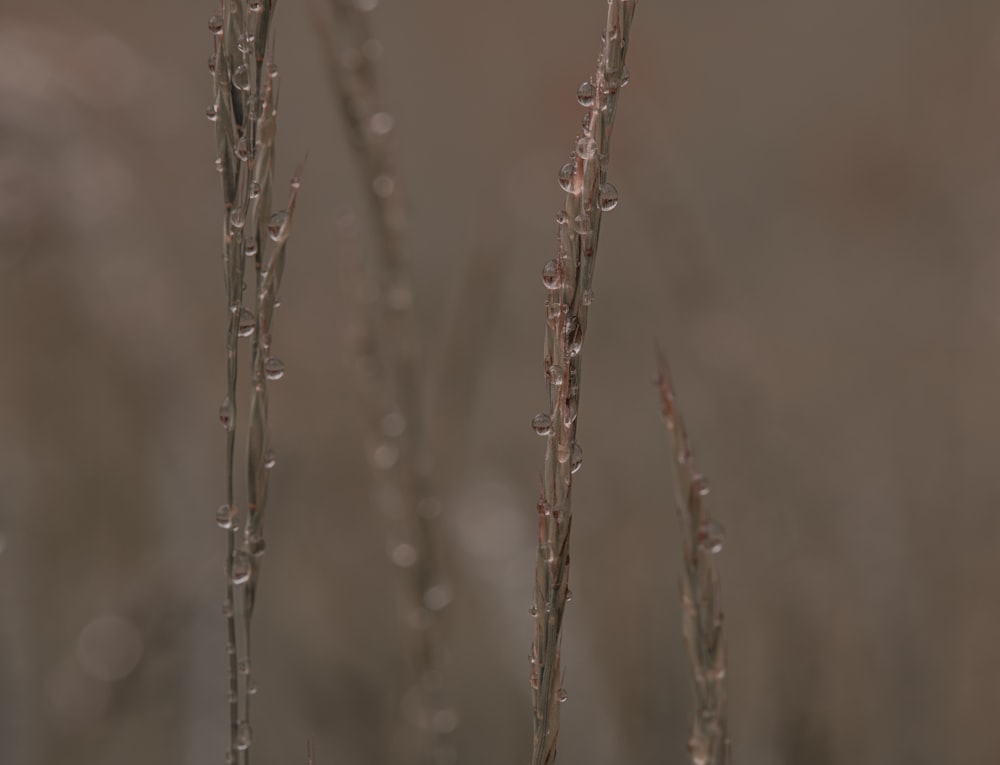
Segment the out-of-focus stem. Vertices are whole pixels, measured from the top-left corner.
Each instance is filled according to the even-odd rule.
[[[725,539],[722,526],[711,519],[705,500],[709,492],[708,480],[697,470],[686,430],[677,403],[666,359],[662,352],[658,351],[658,385],[663,419],[671,436],[676,506],[683,545],[683,569],[681,582],[682,628],[692,674],[694,703],[695,708],[688,745],[692,765],[728,765],[731,759],[727,727],[726,652],[723,629],[723,616],[719,575],[713,558],[722,548]]]

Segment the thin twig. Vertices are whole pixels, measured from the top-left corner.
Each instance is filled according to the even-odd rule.
[[[549,409],[533,419],[534,431],[548,437],[538,514],[538,548],[533,609],[535,620],[531,675],[534,703],[533,765],[550,765],[555,761],[559,722],[559,704],[567,698],[562,685],[561,654],[562,625],[568,590],[572,476],[582,464],[582,451],[576,439],[582,357],[602,213],[617,206],[618,192],[607,181],[611,137],[619,92],[629,79],[625,61],[636,0],[610,0],[602,46],[593,80],[579,86],[578,101],[589,110],[570,159],[559,172],[559,183],[566,192],[565,208],[558,213],[558,253],[543,269],[543,284],[549,290],[544,355],[544,372],[549,394]]]
[[[724,528],[711,517],[704,501],[709,492],[708,480],[697,470],[687,433],[678,407],[665,355],[657,348],[658,384],[663,419],[672,439],[676,507],[681,530],[684,561],[681,588],[683,634],[691,668],[695,709],[688,746],[692,765],[728,765],[731,756],[727,727],[726,656],[720,583],[714,555],[721,551],[724,541]]]
[[[272,321],[299,180],[294,180],[287,210],[271,214],[278,85],[272,26],[276,0],[235,0],[222,3],[221,10],[208,21],[214,41],[214,53],[209,63],[214,85],[214,101],[206,113],[216,126],[217,169],[221,175],[224,205],[223,226],[223,258],[227,304],[227,386],[219,417],[226,431],[226,503],[218,509],[216,521],[227,533],[225,618],[227,625],[229,736],[228,762],[248,765],[251,742],[250,696],[256,691],[250,677],[250,626],[264,545],[262,521],[267,498],[268,472],[275,462],[269,448],[267,381],[282,376],[284,367],[270,354]],[[245,515],[237,509],[235,494],[236,411],[240,337],[253,337],[251,366],[252,382],[248,452],[248,506]],[[256,293],[247,306],[244,282],[247,261],[253,264],[256,274]]]
[[[421,743],[402,747],[419,761],[428,762],[442,756],[458,720],[445,679],[443,611],[451,601],[452,587],[442,562],[443,542],[438,521],[439,503],[433,492],[432,469],[425,422],[420,348],[414,312],[414,291],[402,239],[405,208],[389,140],[395,120],[382,106],[375,63],[381,50],[370,23],[370,4],[346,0],[328,0],[336,26],[326,23],[314,0],[313,9],[330,72],[366,187],[365,196],[376,236],[371,259],[361,265],[356,222],[347,216],[338,225],[346,257],[360,262],[346,264],[359,275],[353,282],[361,296],[351,344],[366,443],[374,475],[375,498],[389,528],[388,556],[400,572],[401,616],[407,647],[410,687],[404,699],[405,714],[415,726]]]

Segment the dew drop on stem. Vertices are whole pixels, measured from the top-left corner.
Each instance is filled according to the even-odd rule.
[[[234,86],[240,90],[245,91],[249,89],[250,83],[250,75],[248,67],[245,65],[241,64],[233,71],[232,80]]]
[[[287,225],[288,216],[286,212],[282,211],[277,211],[269,217],[267,228],[269,237],[276,242],[281,241],[285,233],[285,229]]]
[[[598,204],[601,210],[605,212],[611,211],[618,205],[619,197],[616,187],[610,183],[605,183],[600,186],[598,194]]]
[[[560,188],[564,191],[569,192],[571,188],[574,172],[574,162],[566,162],[561,168],[558,175],[558,181]]]
[[[240,585],[244,584],[249,580],[250,576],[251,561],[249,555],[244,551],[237,551],[234,555],[232,566],[232,581],[234,585]]]
[[[550,290],[555,290],[560,288],[563,283],[563,275],[561,265],[558,259],[554,258],[544,264],[542,275],[542,280],[545,287]]]
[[[711,554],[716,554],[721,552],[724,546],[725,540],[725,529],[721,524],[714,520],[710,520],[701,524],[698,529],[697,536],[698,545],[701,550]]]
[[[234,406],[229,396],[226,396],[220,405],[219,410],[219,420],[225,430],[230,431],[234,429]]]
[[[549,414],[545,413],[539,413],[534,416],[532,420],[532,427],[535,433],[540,436],[548,436],[552,431],[552,420]]]
[[[222,16],[214,15],[208,20],[208,29],[213,35],[220,36],[223,34],[223,25],[224,27]]]
[[[219,527],[225,530],[229,530],[233,528],[236,515],[236,507],[228,504],[223,504],[218,507],[216,511],[216,522]]]
[[[250,748],[252,737],[252,732],[249,723],[245,722],[239,723],[236,740],[236,748],[240,751],[245,751]]]
[[[217,121],[218,117],[218,111],[215,105],[210,105],[206,110],[205,114],[208,120],[212,122]]]
[[[579,87],[577,91],[577,100],[581,106],[589,108],[593,105],[595,96],[595,89],[591,82],[585,80]]]
[[[267,379],[271,381],[276,381],[282,379],[285,373],[285,367],[283,362],[277,357],[268,357],[264,362],[264,372]]]
[[[583,460],[583,451],[581,447],[578,443],[574,443],[572,449],[570,457],[570,471],[575,474],[581,469]]]
[[[578,141],[576,145],[576,153],[581,159],[588,160],[592,159],[595,155],[597,150],[597,145],[596,141],[593,137],[583,136]]]

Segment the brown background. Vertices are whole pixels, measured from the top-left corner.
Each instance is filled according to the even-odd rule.
[[[985,763],[997,758],[1000,612],[997,605],[1000,390],[1000,6],[990,1],[639,2],[611,163],[622,204],[605,219],[586,356],[579,435],[587,457],[576,481],[573,567],[560,762],[591,764],[682,762],[690,704],[677,607],[679,559],[666,444],[652,386],[654,337],[667,347],[701,465],[713,479],[712,507],[729,532],[721,559],[729,641],[732,733],[738,763]],[[215,414],[224,389],[224,297],[220,256],[220,194],[213,166],[207,21],[213,2],[6,2],[0,14],[0,761],[7,763],[221,763],[225,742],[222,534],[212,521],[223,490],[223,436]],[[457,593],[451,616],[460,762],[524,763],[530,744],[529,652],[534,502],[543,449],[528,424],[543,402],[541,265],[553,254],[558,171],[579,123],[575,86],[592,72],[605,8],[598,0],[475,2],[384,0],[373,18],[386,52],[381,66],[410,213],[409,236]],[[359,185],[304,2],[283,0],[277,17],[282,89],[278,144],[280,178],[309,153],[274,339],[289,372],[272,390],[275,468],[267,556],[255,629],[255,762],[301,762],[309,733],[324,763],[384,763],[402,664],[390,569],[377,521],[367,507],[368,475],[341,353],[332,211],[357,202]]]

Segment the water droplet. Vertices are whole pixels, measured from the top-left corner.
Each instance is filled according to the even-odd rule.
[[[253,181],[250,186],[249,192],[249,196],[251,199],[255,199],[259,197],[261,192],[261,185],[258,181]]]
[[[276,455],[273,449],[269,449],[264,453],[263,460],[263,464],[264,468],[269,470],[274,468],[276,464]]]
[[[288,217],[287,213],[283,211],[279,211],[272,214],[269,219],[267,228],[269,237],[276,242],[281,241],[286,232]]]
[[[578,443],[574,443],[572,449],[570,463],[570,471],[575,474],[581,469],[583,460],[583,452],[581,447]]]
[[[224,163],[221,157],[215,159],[214,164],[215,169],[218,173],[222,173],[224,170]]]
[[[276,64],[272,62],[267,64],[267,73],[270,79],[277,79],[279,72],[279,70]]]
[[[697,534],[697,540],[700,549],[711,554],[716,554],[722,551],[725,540],[725,531],[723,526],[716,521],[711,520],[700,525]]]
[[[529,677],[529,684],[533,690],[538,690],[539,686],[539,678],[536,672],[532,671]]]
[[[232,566],[232,582],[235,586],[244,584],[249,580],[250,576],[251,561],[249,555],[243,551],[237,551],[234,555]]]
[[[598,204],[602,211],[607,212],[612,210],[618,205],[619,197],[616,187],[610,183],[604,183],[599,187]]]
[[[380,198],[385,199],[392,195],[395,188],[395,182],[392,177],[386,174],[380,174],[373,179],[372,184],[374,193]]]
[[[238,673],[247,677],[250,673],[250,668],[251,670],[249,659],[243,658],[238,662],[237,669]]]
[[[229,222],[232,228],[237,229],[242,229],[245,224],[244,216],[242,210],[238,208],[231,208],[229,215]]]
[[[589,108],[593,105],[595,96],[595,89],[591,82],[585,80],[579,87],[577,91],[577,99],[581,106]]]
[[[226,530],[232,529],[237,515],[237,509],[234,505],[224,504],[219,506],[216,512],[216,522],[219,527]]]
[[[220,405],[219,410],[219,420],[225,430],[230,431],[235,427],[234,419],[234,407],[230,398],[226,396]]]
[[[558,181],[560,188],[564,191],[569,192],[572,186],[574,172],[575,166],[573,162],[566,162],[561,168],[558,175]]]
[[[301,178],[298,176],[293,176],[290,180],[289,185],[292,190],[297,190],[301,188]]]
[[[241,161],[246,162],[249,157],[248,145],[245,137],[241,137],[238,142],[234,152],[235,156]]]
[[[548,367],[547,374],[549,382],[553,385],[562,385],[564,381],[564,371],[562,367],[558,365],[552,365]]]
[[[702,474],[696,474],[692,480],[692,488],[697,495],[702,497],[707,496],[710,492],[710,486],[707,477]]]
[[[244,247],[244,253],[246,257],[255,257],[258,252],[258,245],[256,240],[257,239],[253,238],[246,241]]]
[[[590,306],[593,302],[594,298],[594,294],[593,290],[588,289],[583,291],[582,298],[582,303],[586,306]]]
[[[271,356],[265,359],[264,364],[264,372],[267,379],[271,381],[276,381],[282,379],[285,373],[285,367],[283,362],[279,358]]]
[[[225,765],[233,765],[234,761],[233,755],[231,751],[226,751],[224,755],[224,761]]]
[[[224,25],[222,17],[218,15],[212,15],[208,22],[208,30],[214,35],[221,36],[223,33],[223,27]]]
[[[544,265],[542,275],[542,280],[545,287],[550,290],[555,290],[560,288],[563,283],[563,276],[561,264],[557,258],[553,258]]]
[[[223,604],[221,610],[223,616],[227,618],[233,616],[233,606],[232,601],[227,600]]]
[[[235,333],[241,337],[250,337],[257,328],[257,319],[249,308],[245,308],[240,311],[240,324]]]
[[[557,696],[559,703],[563,703],[567,701],[568,697],[568,692],[564,689],[560,688],[558,691]]]
[[[236,748],[240,751],[245,751],[249,749],[251,744],[252,732],[249,723],[244,721],[239,724],[236,739]]]
[[[406,418],[399,412],[389,412],[382,417],[381,424],[382,431],[385,436],[391,438],[397,438],[405,432],[406,426]]]
[[[208,120],[213,122],[217,121],[218,117],[218,111],[215,105],[211,105],[207,108],[205,113]]]
[[[597,150],[597,144],[595,138],[588,136],[583,136],[578,141],[576,145],[576,153],[581,159],[588,160],[592,159],[595,155]]]
[[[624,87],[628,85],[630,81],[630,73],[627,67],[623,66],[620,76],[620,86]]]
[[[584,235],[590,234],[592,230],[592,225],[590,216],[586,213],[582,213],[574,218],[573,225],[574,230],[577,234]]]
[[[559,226],[565,225],[568,221],[568,216],[565,210],[560,210],[556,215],[556,221]]]
[[[566,599],[565,597],[567,603],[572,601],[573,599],[573,594],[571,590],[567,589],[566,595]]]
[[[248,4],[248,10],[252,13],[257,13],[261,12],[263,7],[263,3],[259,0],[251,0]]]
[[[446,583],[439,583],[432,586],[425,591],[423,595],[423,603],[429,610],[437,612],[442,610],[450,604],[453,598],[453,591],[451,586]]]
[[[546,413],[539,413],[534,416],[532,420],[532,427],[535,433],[540,436],[544,436],[549,435],[552,431],[552,421],[550,415]]]
[[[418,554],[416,547],[411,544],[405,542],[394,545],[389,552],[389,556],[392,563],[401,568],[407,568],[414,565],[417,562]]]
[[[392,129],[394,125],[394,120],[391,114],[384,112],[378,112],[373,114],[369,121],[369,128],[372,134],[379,137],[387,135]]]
[[[237,88],[244,91],[249,90],[250,84],[250,75],[248,67],[242,64],[237,66],[232,75],[232,83]]]
[[[539,611],[536,605],[533,602],[529,609],[529,615],[534,618],[538,616]]]
[[[209,72],[214,74],[216,70],[216,57],[217,56],[213,55],[208,57],[207,63]]]
[[[568,305],[552,299],[546,300],[546,313],[548,320],[553,322],[557,320],[560,315],[568,311]]]
[[[575,398],[567,398],[563,410],[562,419],[564,427],[570,427],[577,418],[578,414],[578,400]]]
[[[398,462],[399,452],[398,447],[390,443],[383,443],[376,447],[372,454],[372,461],[375,467],[384,470],[391,469]]]
[[[261,531],[257,530],[247,539],[247,551],[252,557],[259,558],[263,556],[266,551],[266,542]]]
[[[252,682],[248,684],[247,691],[248,695],[256,695],[258,692],[258,687],[256,683]]]
[[[246,54],[250,54],[253,50],[253,45],[255,41],[255,35],[247,33],[240,36],[237,42],[237,47],[240,52]],[[245,87],[240,89],[246,89]]]

